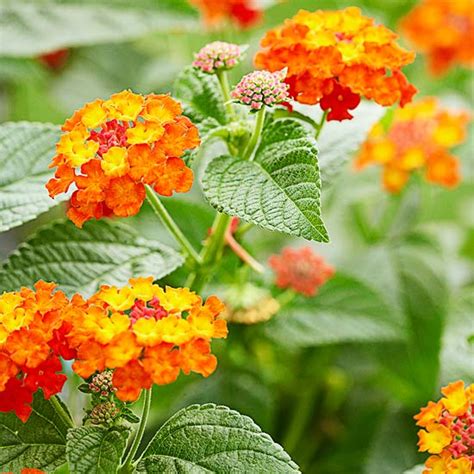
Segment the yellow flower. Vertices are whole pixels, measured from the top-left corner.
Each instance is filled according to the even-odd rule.
[[[190,340],[193,335],[188,321],[177,316],[171,315],[167,317],[162,319],[158,323],[162,332],[162,340],[165,342],[180,345]]]
[[[149,277],[145,278],[141,277],[139,278],[133,278],[129,280],[135,298],[142,300],[146,302],[152,299],[158,286],[153,284],[153,277]]]
[[[111,306],[114,310],[118,311],[122,311],[130,309],[134,303],[134,295],[130,287],[124,287],[119,289],[115,287],[102,286],[97,295],[98,299],[102,300]]]
[[[101,163],[101,167],[105,174],[106,175],[112,177],[120,177],[125,175],[129,171],[130,167],[127,158],[127,150],[121,147],[111,147],[107,152],[103,154]]]
[[[100,99],[96,99],[96,100],[87,104],[83,109],[82,113],[81,122],[87,127],[92,129],[97,127],[101,125],[106,121],[107,117],[107,112],[103,106],[104,101]]]
[[[182,113],[182,109],[179,103],[175,101],[170,97],[165,95],[157,96],[150,95],[146,101],[141,115],[148,121],[157,122],[161,124],[165,124],[173,121],[176,117]]]
[[[78,126],[72,131],[62,135],[56,147],[58,154],[65,155],[67,163],[74,167],[79,167],[91,160],[95,155],[99,147],[99,144],[93,141],[85,141],[88,135],[86,130],[84,127]]]
[[[136,119],[142,108],[144,103],[144,99],[141,95],[135,94],[126,90],[112,95],[110,99],[105,102],[105,106],[107,109],[111,118],[124,121],[133,121]]]
[[[469,406],[469,400],[466,394],[464,387],[464,382],[460,380],[450,384],[446,387],[441,390],[443,394],[447,398],[443,398],[441,401],[446,409],[448,410],[451,415],[456,416],[463,415],[467,410]]]
[[[423,149],[419,147],[412,147],[405,152],[400,158],[400,162],[399,164],[400,168],[407,171],[411,171],[417,169],[421,167],[425,164],[426,159],[425,154]]]
[[[450,444],[452,437],[451,432],[448,428],[443,425],[439,424],[431,424],[427,426],[427,431],[421,429],[418,433],[419,440],[418,445],[420,451],[426,451],[432,454],[438,454],[442,452],[444,448]]]
[[[438,402],[437,403],[430,401],[427,406],[422,408],[418,414],[414,417],[417,421],[416,425],[424,427],[434,422],[439,421],[443,408],[442,403]]]
[[[156,295],[160,301],[161,305],[166,311],[174,313],[188,311],[196,304],[200,303],[201,301],[200,297],[190,290],[186,288],[172,288],[167,286],[164,292],[161,288],[157,291]]]
[[[138,343],[144,346],[153,346],[163,341],[163,326],[159,324],[157,320],[151,319],[142,318],[133,323],[133,331],[137,339]]]
[[[129,128],[126,133],[127,138],[127,142],[131,145],[152,143],[158,140],[164,133],[165,129],[161,124],[152,122],[137,122],[133,128]]]

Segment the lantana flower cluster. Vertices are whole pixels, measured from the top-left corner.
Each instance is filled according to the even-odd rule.
[[[225,307],[218,298],[211,296],[203,305],[200,297],[186,288],[160,288],[151,277],[131,279],[130,284],[121,288],[105,286],[87,300],[76,293],[70,300],[60,291],[54,291],[56,285],[40,281],[35,286],[35,291],[23,288],[18,292],[4,293],[0,298],[0,412],[14,411],[23,422],[29,418],[34,393],[41,388],[46,399],[60,392],[66,379],[65,375],[60,373],[62,366],[59,358],[74,359],[73,370],[87,381],[89,392],[106,397],[112,394],[124,403],[137,400],[142,389],[149,389],[153,383],[162,385],[174,382],[181,371],[187,374],[195,372],[207,377],[216,369],[217,359],[211,352],[210,340],[227,336],[226,321],[217,318]]]
[[[111,215],[125,217],[137,214],[145,198],[145,184],[151,185],[158,194],[170,196],[175,192],[187,192],[193,184],[193,174],[181,158],[185,151],[199,146],[198,129],[185,117],[181,115],[182,109],[179,103],[169,96],[151,94],[144,96],[125,91],[113,95],[107,100],[98,99],[87,104],[66,121],[62,128],[63,133],[56,147],[57,152],[50,167],[57,167],[55,177],[48,182],[47,187],[51,197],[64,193],[73,185],[75,189],[70,199],[69,218],[80,228],[86,220]]]
[[[219,41],[215,41],[204,46],[199,52],[195,54],[195,58],[192,65],[206,73],[212,74],[220,70],[225,70],[233,68],[239,63],[246,48],[236,44]]]
[[[420,451],[432,454],[425,463],[426,469],[422,474],[439,473],[453,474],[458,473],[471,473],[474,461],[474,384],[466,388],[463,381],[456,381],[442,388],[443,398],[437,402],[430,402],[414,417],[421,428],[418,433],[419,440],[418,445]]]
[[[405,185],[413,172],[422,171],[427,181],[447,187],[454,187],[459,183],[460,179],[459,163],[457,158],[449,152],[451,148],[463,142],[466,137],[466,128],[470,118],[468,113],[451,111],[443,107],[433,98],[427,98],[395,111],[391,125],[386,130],[382,121],[375,125],[370,132],[356,159],[355,164],[356,169],[361,169],[370,164],[380,164],[383,168],[383,184],[386,190],[393,193],[399,192]]]
[[[190,3],[197,7],[200,11],[206,24],[212,27],[220,26],[229,20],[242,28],[247,28],[252,26],[258,22],[262,16],[262,11],[257,4],[257,0],[190,0]]]
[[[389,106],[399,102],[402,107],[411,101],[416,89],[401,72],[401,68],[414,60],[415,54],[399,46],[396,41],[398,36],[383,25],[377,25],[372,18],[364,17],[358,8],[350,7],[339,11],[319,11],[312,12],[301,10],[291,19],[286,20],[284,25],[269,31],[261,42],[262,49],[255,57],[255,63],[257,67],[271,71],[277,71],[287,66],[288,72],[286,80],[290,87],[290,92],[294,99],[303,104],[318,104],[328,113],[327,120],[338,120],[351,119],[353,115],[348,111],[357,107],[362,96],[383,106]]]
[[[130,284],[121,288],[113,286],[102,286],[98,292],[86,301],[79,298],[73,301],[67,320],[73,325],[66,338],[70,346],[78,350],[72,369],[80,376],[86,379],[106,369],[114,369],[112,384],[116,391],[114,396],[123,401],[133,401],[137,399],[141,390],[150,388],[153,383],[161,385],[174,382],[182,370],[186,375],[192,371],[208,377],[215,369],[217,361],[210,348],[210,339],[227,337],[226,321],[217,318],[224,307],[218,298],[210,296],[203,305],[200,297],[186,288],[162,288],[152,283],[153,278],[130,279]]]
[[[269,259],[269,265],[275,274],[277,287],[284,289],[291,289],[296,292],[308,297],[314,296],[320,287],[326,283],[335,273],[334,268],[326,263],[322,256],[318,255],[309,247],[304,247],[297,249],[286,246],[279,255],[272,255]]]
[[[32,410],[30,405],[37,390],[42,389],[45,398],[48,399],[53,395],[60,392],[66,379],[65,375],[61,374],[62,366],[59,358],[72,359],[76,353],[63,343],[63,337],[69,326],[64,323],[63,312],[69,302],[63,292],[54,290],[56,285],[39,281],[35,286],[35,290],[24,288],[17,292],[10,292],[0,295],[0,412],[14,411],[21,420],[26,421]]]
[[[272,73],[268,71],[255,71],[244,76],[231,93],[231,97],[236,101],[249,106],[254,110],[259,110],[265,106],[272,106],[278,104],[287,100],[289,96],[288,91],[289,86],[284,81],[287,70],[283,69]]]
[[[455,65],[459,65],[474,68],[474,49],[471,44],[474,36],[474,10],[472,0],[423,0],[401,21],[401,28],[404,34],[412,42],[414,46],[427,55],[430,69],[436,75],[442,74]]]

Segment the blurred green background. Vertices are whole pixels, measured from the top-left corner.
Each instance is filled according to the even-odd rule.
[[[393,219],[383,235],[373,236],[368,230],[392,200],[381,190],[379,169],[371,169],[355,175],[349,163],[323,192],[323,215],[332,239],[330,244],[312,244],[337,270],[339,277],[328,284],[315,299],[301,300],[268,323],[247,327],[231,325],[229,340],[215,344],[220,364],[216,373],[206,381],[199,377],[181,377],[175,385],[156,388],[152,418],[155,427],[178,409],[194,402],[219,402],[249,415],[289,451],[304,472],[317,474],[354,473],[383,474],[402,473],[425,459],[416,452],[416,430],[412,417],[430,398],[437,397],[440,385],[461,378],[470,383],[474,380],[473,266],[474,252],[473,135],[471,126],[470,140],[454,151],[462,160],[463,182],[458,188],[449,191],[421,183],[409,190],[396,207]],[[183,0],[1,1],[0,6],[0,121],[27,121],[61,123],[86,102],[128,88],[140,93],[169,92],[179,71],[193,60],[193,53],[209,41],[219,39],[250,45],[247,61],[232,72],[233,82],[251,69],[251,59],[265,31],[302,9],[337,9],[354,5],[396,31],[399,19],[417,2],[410,0],[295,0],[267,2],[263,20],[257,26],[242,32],[232,25],[209,33],[199,20],[198,13]],[[407,70],[408,77],[420,90],[419,96],[436,95],[446,104],[472,109],[473,74],[457,68],[440,79],[429,76],[422,54]],[[205,237],[214,213],[195,189],[191,195],[168,202],[169,209],[195,243]],[[253,228],[244,241],[261,262],[285,245],[300,245],[304,242]],[[64,214],[59,206],[36,220],[0,235],[0,257],[5,258],[38,226]],[[146,205],[139,216],[127,220],[145,236],[171,243],[165,232],[158,227]],[[229,254],[213,289],[219,294],[236,284],[236,259]],[[47,68],[38,58],[41,54],[66,47],[70,50],[64,65],[57,69]],[[82,400],[71,391],[70,401],[80,414]],[[272,279],[268,273],[254,284],[265,285]],[[343,137],[345,124],[336,124]],[[246,281],[248,274],[239,274],[240,281]],[[324,156],[319,157],[324,173]]]

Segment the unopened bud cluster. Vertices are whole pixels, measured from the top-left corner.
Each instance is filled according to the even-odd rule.
[[[112,379],[113,373],[110,369],[100,373],[94,376],[89,384],[89,389],[94,393],[99,395],[103,397],[107,397],[108,396],[115,391],[115,389],[112,384]]]
[[[97,405],[91,410],[89,417],[90,422],[97,425],[102,424],[109,424],[113,422],[120,412],[119,408],[112,402],[108,401]]]
[[[224,69],[229,69],[237,65],[241,58],[245,48],[235,44],[218,41],[207,44],[199,52],[195,54],[195,61],[192,63],[194,67],[199,69],[206,73],[214,73],[219,70]]]
[[[256,71],[246,75],[242,79],[231,93],[233,99],[256,110],[260,109],[264,106],[272,106],[282,102],[288,99],[289,95],[288,91],[289,87],[284,81],[287,70],[283,69],[272,73],[268,71]]]

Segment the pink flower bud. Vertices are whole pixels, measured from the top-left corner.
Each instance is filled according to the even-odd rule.
[[[218,41],[207,44],[199,52],[195,54],[195,59],[192,65],[206,73],[214,73],[218,70],[223,69],[229,69],[235,66],[242,58],[242,56],[247,47],[219,41]]]

